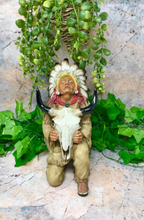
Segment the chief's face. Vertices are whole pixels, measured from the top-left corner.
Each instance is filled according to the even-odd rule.
[[[74,94],[75,90],[75,88],[74,90],[75,86],[74,82],[72,78],[68,76],[64,77],[60,82],[59,89],[61,94],[70,93],[70,94]]]

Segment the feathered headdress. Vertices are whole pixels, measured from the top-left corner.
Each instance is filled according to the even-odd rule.
[[[80,87],[80,91],[82,95],[85,99],[88,99],[88,96],[86,92],[88,90],[85,84],[86,77],[84,76],[85,74],[83,70],[78,68],[78,65],[74,64],[70,66],[68,60],[69,59],[64,59],[61,64],[56,64],[54,68],[55,69],[51,71],[49,81],[49,97],[51,98],[53,96],[55,87],[57,87],[58,82],[60,78],[64,75],[68,74],[72,76],[75,80],[76,82],[79,86]]]

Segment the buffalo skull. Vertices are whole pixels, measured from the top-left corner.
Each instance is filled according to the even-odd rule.
[[[48,114],[52,117],[53,126],[57,132],[59,136],[59,139],[62,152],[62,157],[66,160],[68,160],[70,157],[70,152],[73,145],[73,143],[72,138],[75,132],[81,128],[80,124],[81,116],[88,114],[92,112],[96,106],[97,102],[97,91],[95,87],[95,89],[92,102],[90,105],[84,108],[78,109],[73,109],[69,107],[69,108],[66,107],[60,110],[57,110],[53,108],[51,108],[43,104],[41,97],[41,95],[39,90],[37,87],[36,94],[36,98],[39,108]]]

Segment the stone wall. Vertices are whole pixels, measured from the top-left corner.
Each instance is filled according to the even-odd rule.
[[[108,42],[107,47],[112,52],[111,56],[107,58],[108,62],[106,70],[105,87],[106,91],[102,98],[107,98],[108,92],[114,93],[117,98],[121,98],[124,103],[127,104],[127,109],[134,105],[140,107],[144,107],[143,103],[144,101],[144,69],[143,71],[144,59],[143,53],[144,47],[144,43],[143,39],[144,33],[144,0],[135,1],[137,0],[108,0],[101,8],[109,14],[109,18],[107,22],[109,28],[106,34],[106,38]],[[0,110],[4,110],[8,109],[14,111],[15,107],[15,100],[22,101],[26,110],[28,110],[28,105],[32,83],[28,76],[25,80],[22,74],[21,67],[19,66],[17,58],[20,54],[14,43],[19,35],[21,30],[15,25],[15,20],[21,17],[17,12],[19,7],[18,0],[0,0],[0,54],[1,52],[0,59]],[[92,94],[94,87],[91,72],[93,67],[87,67],[87,76],[88,74],[87,84]],[[60,63],[67,56],[68,52],[64,44],[62,44],[62,49],[58,54]],[[47,91],[43,90],[42,91],[43,100],[47,101]],[[34,95],[32,108],[35,108],[35,97]],[[70,64],[72,64],[72,60],[70,58]]]

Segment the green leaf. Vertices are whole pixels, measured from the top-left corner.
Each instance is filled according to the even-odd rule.
[[[90,48],[87,48],[83,50],[82,53],[83,57],[88,58],[90,53]]]
[[[22,110],[19,116],[19,119],[22,121],[26,121],[30,119],[31,119],[32,115],[31,117],[31,114],[28,113],[24,110]]]
[[[78,17],[79,15],[79,19],[84,20],[85,18],[85,11],[80,11]]]
[[[134,133],[135,132],[134,129],[130,128],[125,124],[120,125],[117,127],[119,127],[118,134],[120,134],[124,136],[131,137]]]
[[[103,48],[103,51],[106,56],[109,56],[111,53],[111,51],[107,49]]]
[[[95,17],[95,21],[99,24],[103,23],[102,22],[102,19],[99,15],[96,19]]]
[[[135,159],[135,155],[131,154],[130,154],[127,152],[123,150],[122,150],[118,153],[119,155],[123,160],[124,162],[124,164],[128,164],[134,157]]]
[[[13,136],[15,124],[15,122],[11,120],[12,121],[6,121],[6,125],[4,129],[3,130],[2,134],[5,135],[12,135]]]
[[[20,158],[25,152],[26,154],[26,150],[27,151],[29,146],[30,138],[31,137],[27,136],[21,141],[18,141],[15,145],[16,150],[17,148],[17,158]]]
[[[98,118],[94,116],[92,116],[92,120],[91,121],[96,124],[98,120]]]
[[[94,50],[96,50],[100,47],[96,44],[92,46],[93,51]]]
[[[43,120],[43,118],[39,118],[35,120],[36,123],[41,124],[42,124]]]
[[[84,26],[84,21],[82,21],[81,20],[78,22],[79,27],[82,28]],[[79,32],[79,33],[81,33]],[[84,33],[86,33],[84,32]],[[87,35],[85,34],[85,35]]]
[[[0,155],[1,155],[5,153],[4,146],[5,145],[0,144]]]
[[[18,167],[22,165],[26,164],[27,161],[31,161],[35,156],[35,154],[34,149],[31,149],[20,158],[17,157],[17,151],[14,152],[13,155],[15,158],[15,163],[16,161],[15,167]]]
[[[17,116],[18,116],[18,111],[22,111],[23,109],[23,102],[19,102],[16,100],[15,99],[16,105],[15,111]]]
[[[103,31],[107,31],[108,27],[108,25],[107,24],[103,24],[101,27],[101,28]]]
[[[103,12],[98,16],[101,17],[102,21],[104,21],[108,19],[108,13],[104,12]]]
[[[137,119],[137,117],[136,113],[133,113],[126,109],[125,111],[125,115],[124,119],[129,123],[136,119]]]
[[[102,55],[102,50],[101,49],[99,50],[93,55],[95,57],[93,58],[99,59]]]
[[[122,104],[122,101],[118,98],[116,101],[116,103],[121,110],[124,110],[126,106],[123,102]]]
[[[77,33],[76,29],[72,27],[69,27],[68,30],[71,35],[73,35]]]
[[[129,110],[133,113],[136,113],[137,117],[137,119],[140,119],[144,117],[144,109],[142,108],[138,108],[134,106]]]
[[[108,93],[108,97],[114,102],[116,101],[115,95],[110,93]]]
[[[101,38],[97,37],[93,37],[92,40],[95,44],[99,45],[101,42]]]
[[[89,11],[92,7],[92,5],[88,2],[84,2],[81,6],[81,10],[85,11]]]
[[[74,26],[76,22],[76,19],[72,18],[69,17],[67,20],[67,26],[70,27]]]
[[[75,0],[74,3],[76,5],[81,3],[83,1],[81,0]]]
[[[137,143],[141,143],[140,142],[144,137],[144,130],[142,130],[134,128],[133,131],[134,129],[134,134],[133,135],[135,138],[137,142]]]
[[[81,60],[83,61],[80,62],[79,69],[85,69],[86,65],[86,61]]]
[[[19,134],[20,134],[21,131],[23,131],[23,127],[21,126],[15,126],[13,130],[13,135],[12,140],[16,140],[17,139]]]
[[[105,38],[101,38],[103,43],[106,44],[107,44],[107,40]]]
[[[107,65],[107,63],[106,59],[102,57],[100,60],[100,63],[105,66]]]
[[[83,39],[87,36],[85,32],[84,31],[80,31],[79,33],[79,37]]]

